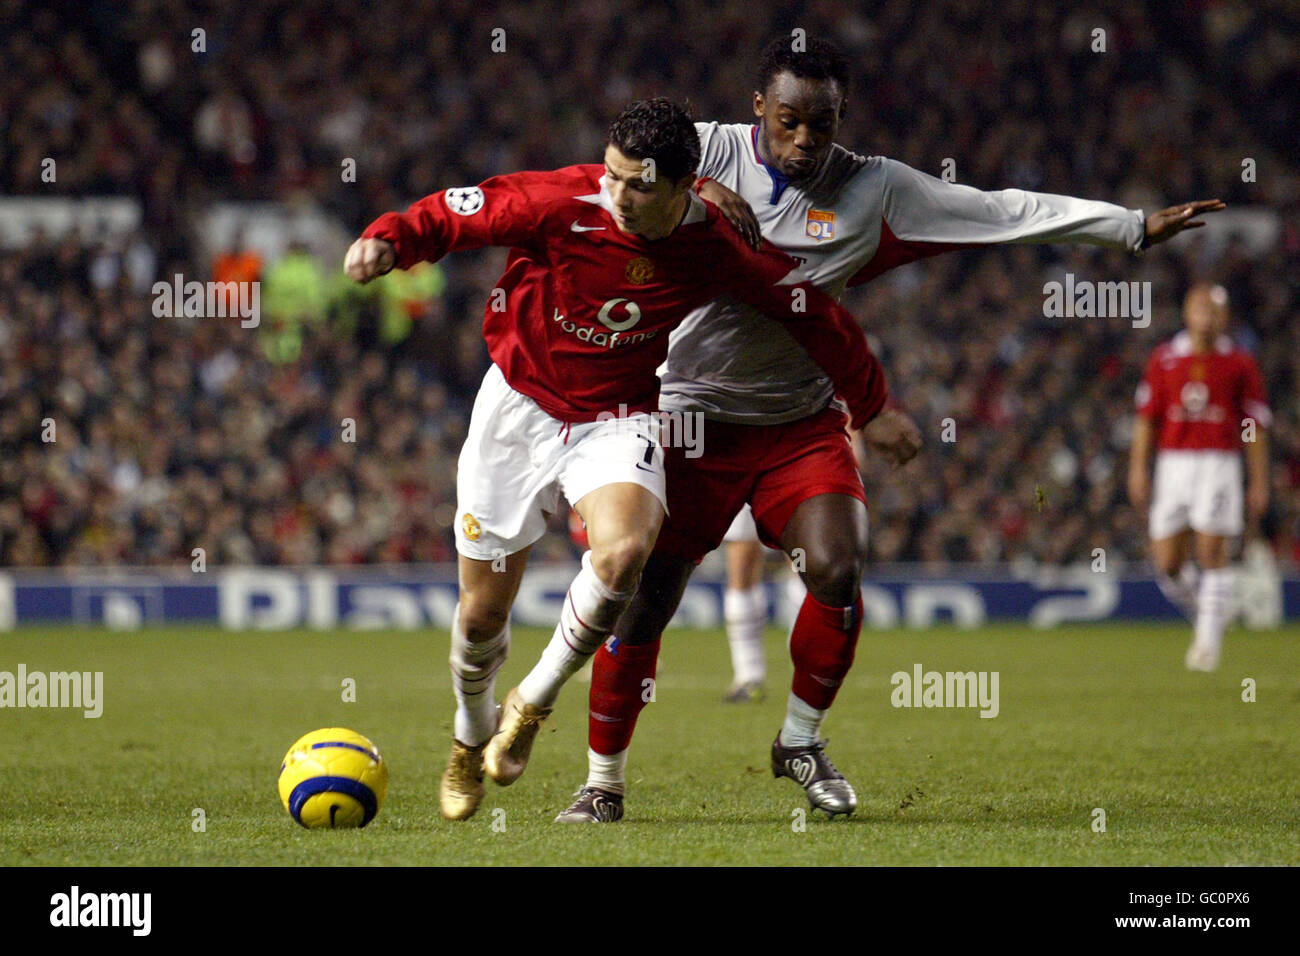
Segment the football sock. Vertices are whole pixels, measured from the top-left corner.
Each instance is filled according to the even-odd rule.
[[[819,602],[809,593],[805,597],[790,638],[790,651],[794,666],[793,693],[816,709],[824,710],[830,707],[841,684],[852,664],[861,627],[863,606],[860,594],[852,607],[830,607]]]
[[[1197,594],[1196,588],[1188,583],[1184,576],[1180,573],[1178,577],[1173,577],[1161,572],[1157,574],[1157,583],[1164,596],[1187,617],[1194,620],[1196,616]]]
[[[596,653],[589,696],[589,752],[607,757],[622,756],[625,761],[639,715],[652,696],[652,688],[660,646],[659,638],[649,644],[633,646],[622,644],[615,637]]]
[[[450,669],[457,706],[454,722],[454,738],[467,746],[477,746],[487,740],[497,730],[497,709],[494,693],[495,674],[508,656],[510,627],[508,622],[497,635],[485,642],[471,643],[465,636],[460,623],[460,605],[456,604],[451,635]]]
[[[1206,570],[1201,573],[1195,628],[1195,643],[1217,653],[1220,649],[1231,608],[1234,580],[1233,568],[1228,567]]]
[[[727,588],[724,595],[724,617],[732,662],[735,685],[763,681],[766,675],[764,650],[762,640],[763,632],[767,619],[767,600],[765,588],[761,584],[747,589],[737,589]]]
[[[559,622],[551,639],[537,664],[519,685],[519,694],[524,702],[543,707],[552,706],[563,685],[605,641],[636,589],[619,592],[613,591],[600,580],[592,567],[591,554],[589,550],[583,556],[581,569],[566,594]]]
[[[860,594],[853,606],[836,608],[822,604],[809,593],[805,597],[790,638],[790,649],[795,671],[785,721],[779,738],[785,746],[809,746],[816,742],[822,721],[852,664],[861,627],[863,606]]]
[[[589,748],[588,754],[589,762],[589,774],[585,785],[621,794],[625,794],[626,784],[626,768],[628,753],[626,749],[614,755],[602,755]]]
[[[811,746],[818,742],[822,722],[828,710],[814,708],[799,698],[795,693],[790,692],[786,717],[779,736],[781,743],[788,747],[800,747]]]

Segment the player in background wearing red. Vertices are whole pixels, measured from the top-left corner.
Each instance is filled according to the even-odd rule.
[[[789,640],[794,674],[784,722],[771,747],[771,768],[802,785],[812,807],[831,816],[854,812],[857,793],[826,755],[820,728],[853,662],[862,616],[860,580],[867,554],[867,507],[847,437],[837,427],[829,387],[769,321],[731,303],[713,303],[675,330],[661,389],[661,408],[706,415],[709,454],[694,460],[669,452],[669,515],[638,588],[610,643],[596,654],[590,691],[589,777],[559,821],[609,823],[622,817],[628,753],[647,679],[653,678],[661,634],[674,613],[695,564],[717,546],[741,504],[749,500],[763,541],[804,559],[807,593]],[[731,218],[749,219],[745,234],[760,235],[800,260],[815,282],[834,298],[898,265],[951,250],[1007,243],[1083,242],[1136,251],[1203,224],[1195,215],[1224,208],[1217,199],[1186,204],[1148,215],[1113,204],[1013,189],[987,192],[937,179],[886,157],[860,157],[834,142],[847,105],[848,63],[833,45],[811,36],[797,52],[788,36],[769,44],[760,60],[752,106],[758,124],[697,123],[702,142],[701,193]],[[901,464],[914,455],[920,439],[907,417],[888,409],[863,432],[867,446]]]
[[[510,246],[507,267],[485,308],[484,333],[493,363],[479,391],[458,465],[457,536],[459,595],[449,657],[457,704],[451,753],[440,789],[441,811],[451,820],[470,817],[482,801],[484,770],[500,785],[511,784],[524,769],[535,736],[564,682],[602,645],[634,591],[666,511],[663,452],[657,436],[658,368],[667,355],[669,332],[693,309],[723,294],[748,303],[777,319],[831,377],[859,427],[878,414],[887,398],[882,371],[854,318],[808,281],[792,259],[769,245],[753,252],[717,211],[692,192],[700,146],[695,127],[684,111],[664,98],[635,103],[615,119],[608,132],[604,163],[498,176],[476,186],[444,190],[373,222],[347,252],[344,269],[358,282],[467,248]],[[591,545],[563,603],[559,625],[536,666],[497,708],[493,681],[509,650],[509,613],[532,547],[563,494],[585,521]]]
[[[1188,291],[1182,308],[1186,329],[1153,352],[1137,391],[1137,416],[1133,435],[1128,483],[1131,502],[1140,508],[1150,504],[1149,526],[1152,554],[1162,592],[1194,622],[1194,636],[1184,659],[1187,669],[1210,672],[1217,668],[1233,598],[1233,573],[1229,563],[1230,543],[1243,532],[1242,453],[1244,448],[1247,473],[1245,503],[1253,517],[1263,516],[1269,502],[1267,431],[1272,421],[1258,368],[1251,355],[1237,347],[1225,333],[1229,318],[1228,295],[1221,285],[1196,284]],[[1156,445],[1154,491],[1151,478],[1151,448]]]

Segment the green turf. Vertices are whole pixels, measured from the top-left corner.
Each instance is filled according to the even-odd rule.
[[[627,819],[615,826],[576,827],[551,823],[585,775],[586,683],[571,683],[542,734],[527,774],[509,790],[491,787],[477,817],[451,824],[437,814],[436,789],[449,741],[451,713],[446,634],[309,632],[237,635],[208,629],[172,629],[127,635],[75,629],[22,630],[0,638],[0,670],[103,670],[105,711],[97,721],[69,711],[1,709],[0,864],[72,865],[489,864],[1139,864],[1300,864],[1300,627],[1267,634],[1230,632],[1224,667],[1215,675],[1183,670],[1184,627],[1107,625],[1040,632],[1021,626],[868,633],[826,728],[833,759],[856,785],[862,804],[852,821],[812,819],[796,832],[803,794],[792,781],[771,778],[766,753],[782,718],[790,671],[782,633],[768,632],[771,698],[759,706],[721,703],[730,667],[721,633],[673,632],[667,637],[656,701],[645,710],[632,757]],[[276,795],[276,772],[285,749],[302,733],[331,724],[352,727],[377,741],[392,768],[388,800],[374,823],[363,831],[307,832],[289,820]],[[999,671],[1000,714],[983,720],[975,710],[895,709],[889,675],[919,662],[928,670]],[[520,628],[498,691],[516,682],[540,650],[545,634]],[[341,702],[343,678],[357,680],[357,702]],[[1242,702],[1242,680],[1255,680],[1257,702]],[[193,808],[206,813],[206,832],[192,831]],[[1106,832],[1093,831],[1094,807],[1106,811]]]

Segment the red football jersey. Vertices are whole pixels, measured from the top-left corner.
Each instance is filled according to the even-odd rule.
[[[1251,418],[1261,427],[1269,428],[1272,419],[1257,366],[1250,354],[1236,347],[1227,336],[1220,337],[1211,353],[1194,353],[1190,335],[1185,330],[1156,349],[1149,360],[1137,393],[1138,414],[1153,420],[1158,430],[1158,448],[1173,450],[1237,450],[1242,444],[1243,419]]]
[[[852,316],[808,281],[794,260],[768,243],[755,254],[712,205],[691,193],[683,222],[667,238],[651,241],[619,231],[610,213],[611,202],[603,181],[603,166],[592,164],[545,172],[522,172],[494,177],[477,186],[443,190],[414,203],[407,212],[381,215],[362,235],[393,241],[400,269],[424,260],[435,261],[452,251],[495,245],[511,247],[506,269],[485,307],[484,334],[492,358],[512,388],[532,398],[551,416],[567,422],[594,421],[601,412],[652,411],[657,407],[659,383],[655,370],[666,360],[670,333],[692,309],[727,293],[779,320],[826,372],[849,407],[854,425],[860,427],[883,407],[887,397],[883,371]]]

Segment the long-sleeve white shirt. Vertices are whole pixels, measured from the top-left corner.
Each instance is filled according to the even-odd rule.
[[[755,210],[763,237],[797,259],[814,283],[838,301],[848,286],[863,283],[893,267],[952,249],[1004,243],[1077,242],[1136,251],[1144,235],[1144,213],[1104,202],[1013,189],[985,191],[940,180],[886,157],[862,158],[837,145],[811,183],[782,185],[758,156],[753,124],[697,124],[703,151],[698,172],[739,193]],[[746,305],[722,297],[695,311],[671,334],[669,355],[661,370],[661,409],[702,412],[710,419],[748,424],[780,424],[821,412],[833,398],[832,386],[821,370],[779,324]]]

